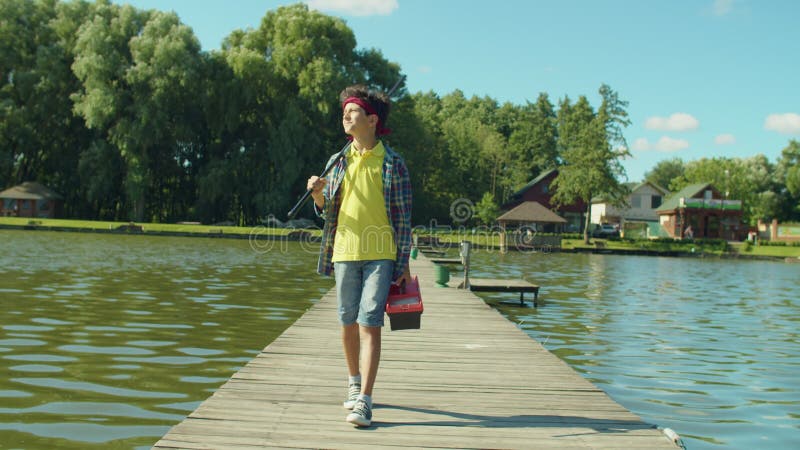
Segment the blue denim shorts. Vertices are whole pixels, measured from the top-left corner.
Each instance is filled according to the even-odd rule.
[[[394,260],[370,260],[368,261],[347,261],[334,263],[334,272],[336,283],[337,299],[339,320],[342,325],[350,325],[356,322],[363,326],[374,327],[381,327],[384,323],[385,306],[394,268]]]

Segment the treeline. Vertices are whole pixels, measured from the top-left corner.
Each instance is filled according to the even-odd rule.
[[[401,77],[401,68],[384,57],[378,49],[357,49],[355,36],[343,20],[312,11],[300,4],[268,11],[257,28],[232,32],[217,51],[203,52],[195,35],[175,14],[117,5],[106,1],[0,0],[0,185],[8,186],[35,179],[63,194],[67,217],[104,220],[233,222],[242,225],[259,223],[273,213],[280,220],[304,190],[306,177],[319,172],[329,156],[344,145],[337,94],[344,86],[360,82],[386,91]],[[459,91],[440,97],[433,93],[409,93],[403,85],[397,92],[388,125],[395,132],[386,139],[409,163],[415,195],[414,223],[450,222],[450,204],[463,197],[476,203],[478,218],[491,219],[507,197],[543,170],[559,166],[558,199],[564,203],[600,195],[623,199],[625,175],[619,160],[628,154],[622,133],[628,123],[626,105],[609,86],[599,86],[601,104],[594,108],[585,97],[559,99],[556,107],[545,93],[526,105],[501,104],[490,98],[467,98]],[[798,191],[786,182],[792,171],[777,168],[798,163],[796,151],[787,163],[766,164],[772,180],[757,192],[772,192],[782,218],[797,214]],[[681,161],[685,182],[702,174]]]

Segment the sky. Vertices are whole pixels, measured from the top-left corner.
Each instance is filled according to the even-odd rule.
[[[459,89],[467,96],[488,96],[502,103],[522,104],[535,101],[540,93],[547,93],[554,104],[566,96],[573,100],[584,94],[595,108],[600,105],[599,87],[605,82],[627,102],[631,124],[624,132],[632,156],[622,161],[629,181],[640,181],[659,161],[677,157],[685,161],[716,157],[750,157],[762,153],[774,164],[791,139],[800,140],[800,29],[797,25],[800,3],[794,0],[448,0],[307,0],[308,7],[343,19],[354,32],[358,48],[378,48],[387,59],[400,64],[409,92],[434,92],[441,97]],[[218,50],[224,37],[236,29],[257,28],[266,12],[297,1],[264,0],[118,0],[140,8],[173,11],[193,30],[205,51]]]

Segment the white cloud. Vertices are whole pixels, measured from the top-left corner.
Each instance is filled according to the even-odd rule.
[[[650,145],[647,139],[645,138],[639,138],[634,141],[632,148],[635,151],[646,151],[650,150]]]
[[[667,136],[663,136],[655,143],[651,143],[645,138],[636,139],[632,147],[634,151],[641,151],[641,152],[654,150],[660,152],[674,152],[685,149],[689,147],[689,142],[684,139],[675,139]]]
[[[425,74],[430,73],[432,70],[433,69],[429,66],[421,66],[417,68],[419,72]]]
[[[715,144],[720,145],[729,145],[737,143],[735,137],[731,134],[721,134],[716,136],[714,140]]]
[[[718,16],[722,16],[727,14],[731,12],[733,5],[733,0],[715,0],[712,8],[714,15]]]
[[[699,127],[699,122],[696,118],[689,114],[683,113],[675,113],[666,118],[662,117],[651,117],[646,120],[645,124],[645,128],[652,130],[665,131],[685,131],[694,130]]]
[[[397,0],[306,0],[309,7],[317,10],[338,12],[346,15],[359,16],[384,15],[388,15],[398,8],[398,4]]]
[[[764,128],[768,130],[774,131],[785,134],[800,134],[800,114],[794,113],[785,113],[781,114],[769,114],[765,120]]]

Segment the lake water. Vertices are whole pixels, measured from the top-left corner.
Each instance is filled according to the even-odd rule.
[[[332,281],[316,275],[316,254],[295,244],[261,242],[255,251],[247,241],[203,238],[177,238],[0,230],[0,406],[0,448],[53,449],[144,449],[149,447],[293,322],[332,286]]]
[[[316,275],[316,249],[293,244],[265,243],[253,250],[247,241],[231,240],[13,231],[0,231],[0,414],[0,448],[52,449],[145,449],[156,441],[296,319],[332,286],[332,280]],[[563,254],[475,252],[474,276],[524,278],[542,285],[539,309],[497,303],[518,298],[515,294],[481,295],[529,334],[646,421],[676,430],[691,449],[754,448],[795,448],[800,442],[799,265],[766,262]]]
[[[539,309],[518,307],[518,294],[480,295],[525,331],[622,404],[648,422],[677,431],[689,449],[800,449],[800,266],[783,262],[603,255],[478,252],[473,254],[471,276],[498,278],[523,278],[541,285]]]

